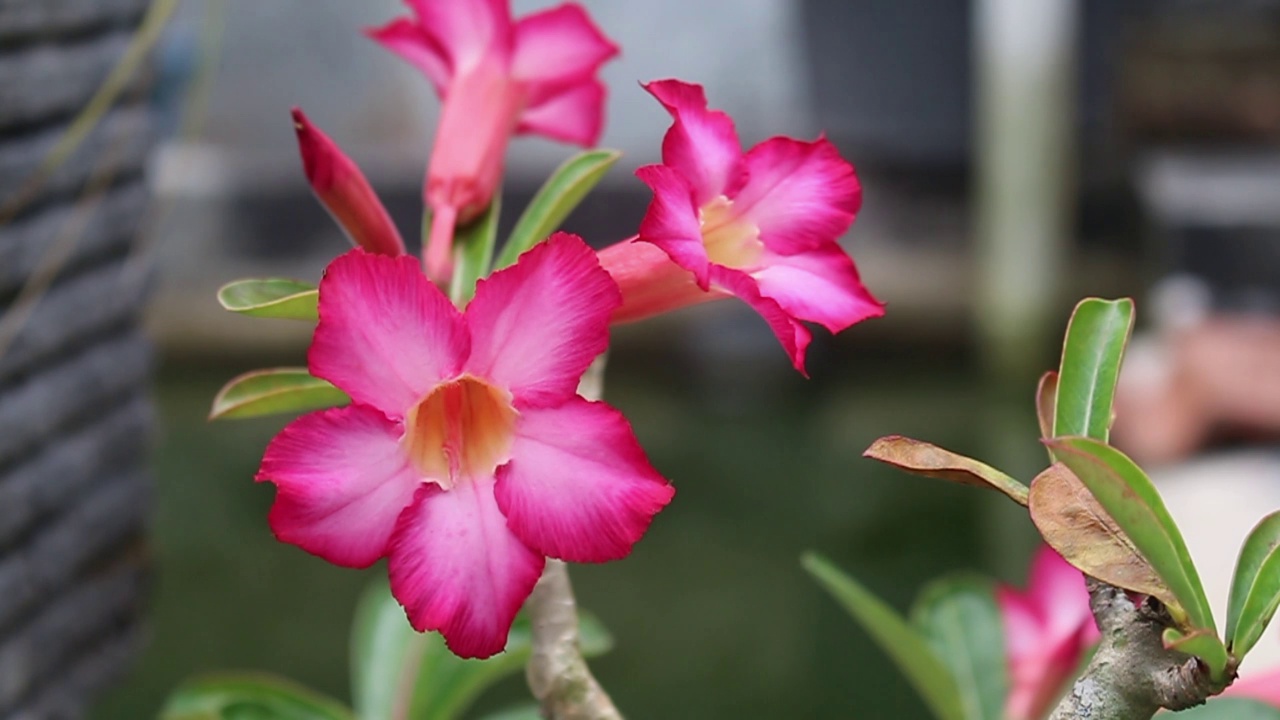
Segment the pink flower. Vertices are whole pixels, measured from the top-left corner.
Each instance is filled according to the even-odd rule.
[[[663,164],[639,168],[637,175],[655,192],[636,242],[623,243],[601,251],[601,262],[622,288],[624,303],[615,315],[615,323],[636,320],[687,304],[733,295],[747,302],[765,318],[800,372],[804,373],[804,357],[811,333],[800,321],[814,321],[836,333],[862,320],[883,315],[883,306],[863,287],[853,262],[836,242],[852,222],[861,203],[861,189],[852,167],[824,137],[810,143],[783,137],[769,138],[743,153],[731,117],[720,111],[709,110],[702,87],[670,79],[650,83],[645,87],[675,118],[662,144]]]
[[[488,205],[501,179],[505,149],[512,133],[536,133],[555,140],[586,146],[594,145],[602,131],[605,87],[595,76],[601,65],[618,53],[618,49],[592,22],[581,6],[567,4],[528,15],[518,21],[512,20],[508,0],[406,0],[416,18],[403,17],[369,33],[374,39],[421,70],[430,79],[444,103],[424,189],[426,202],[434,214],[426,261],[429,276],[439,281],[448,277],[453,227],[477,217]]]
[[[393,256],[406,254],[405,245],[391,218],[357,165],[326,135],[311,123],[302,111],[295,107],[292,114],[305,173],[317,197],[354,243],[370,252]]]
[[[607,318],[619,301],[617,288],[581,239],[560,232],[526,253],[516,265],[481,281],[469,306],[461,313],[422,273],[410,256],[390,258],[353,250],[331,263],[320,284],[319,323],[307,358],[311,372],[343,389],[353,400],[349,406],[310,413],[289,424],[268,446],[257,477],[279,488],[268,520],[277,537],[343,567],[365,567],[387,556],[391,588],[417,630],[440,630],[454,653],[466,657],[486,657],[503,650],[512,621],[540,575],[546,556],[576,562],[601,562],[625,557],[675,491],[650,465],[622,414],[605,404],[586,401],[575,393],[579,378],[607,343]]]
[[[1223,692],[1221,696],[1250,699],[1255,700],[1275,707],[1280,708],[1280,668],[1270,668],[1255,674],[1245,673]]]
[[[1027,591],[1023,593],[1008,587],[999,587],[996,592],[1004,623],[1005,639],[1012,688],[1005,708],[1009,720],[1037,720],[1045,715],[1079,665],[1085,653],[1100,637],[1089,604],[1089,598],[1082,574],[1046,545],[1040,549],[1033,561]]]

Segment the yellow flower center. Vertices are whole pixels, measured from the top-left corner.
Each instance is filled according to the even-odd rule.
[[[759,237],[759,229],[754,223],[738,216],[733,207],[733,201],[722,195],[704,205],[700,211],[700,222],[703,240],[709,259],[714,263],[738,269],[750,269],[758,265],[765,248]]]
[[[406,415],[404,440],[409,457],[418,471],[448,490],[461,479],[491,475],[498,466],[508,460],[518,414],[512,404],[510,393],[471,376],[465,376],[437,386]]]

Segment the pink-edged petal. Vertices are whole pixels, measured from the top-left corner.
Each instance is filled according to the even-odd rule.
[[[602,64],[619,53],[619,49],[592,21],[584,9],[577,4],[569,3],[525,16],[516,23],[514,33],[514,51],[511,62],[511,73],[519,80],[530,83],[532,92],[536,97],[539,93],[538,86],[560,87],[583,82],[592,78]]]
[[[746,182],[732,198],[737,212],[759,228],[761,241],[773,252],[792,254],[833,242],[848,229],[861,205],[861,187],[851,165],[841,157],[834,145],[825,139],[806,142],[777,136],[753,147],[745,156]]]
[[[516,127],[516,132],[538,134],[554,140],[589,147],[596,144],[603,129],[606,89],[602,82],[595,80],[589,80],[553,93],[546,94],[528,106],[523,112]]]
[[[478,282],[475,296],[465,311],[472,335],[472,349],[467,371],[511,392],[517,408],[558,404],[575,395],[578,381],[592,361],[608,347],[608,318],[622,300],[616,284],[601,267],[595,253],[578,236],[558,232],[523,254],[516,264]]]
[[[703,240],[698,207],[692,188],[682,176],[670,167],[659,165],[651,165],[636,169],[636,176],[652,189],[654,196],[641,223],[638,238],[661,248],[677,264],[693,274],[699,286],[704,290],[709,289],[710,275],[710,263]]]
[[[731,293],[748,304],[762,316],[771,328],[798,371],[807,378],[805,367],[805,355],[807,347],[811,340],[811,334],[803,324],[790,316],[777,301],[763,295],[754,279],[740,271],[713,264],[711,271],[712,285],[723,289]]]
[[[405,17],[393,19],[388,25],[377,28],[366,28],[365,34],[421,71],[432,83],[438,95],[443,96],[448,88],[453,74],[448,56],[432,35],[423,31],[422,27],[412,19]]]
[[[290,423],[269,443],[256,478],[277,485],[277,495],[269,514],[269,524],[279,540],[298,546],[339,566],[366,567],[384,555],[397,518],[408,505],[421,481],[400,446],[401,427],[372,407],[355,404],[306,414]]]
[[[572,562],[602,562],[624,558],[646,531],[654,515],[671,500],[675,489],[650,465],[623,414],[607,405],[575,397],[560,407],[529,410],[520,416],[511,450],[511,461],[498,469],[495,491],[498,504],[512,531],[534,550],[548,556]]]
[[[666,252],[654,245],[632,238],[600,250],[598,254],[601,264],[619,286],[623,300],[622,305],[616,309],[611,318],[612,325],[641,320],[681,308],[727,297],[727,293],[718,290],[708,291],[698,286],[693,275],[673,261]]]
[[[387,257],[355,249],[334,260],[327,268],[319,288],[319,320],[307,358],[311,374],[328,380],[348,393],[355,402],[371,405],[397,420],[438,382],[456,375],[469,349],[469,338],[460,313],[425,276],[412,256]]]
[[[712,199],[727,192],[741,172],[742,149],[732,120],[725,112],[709,110],[702,86],[675,80],[652,81],[644,86],[672,115],[674,122],[664,137],[662,145],[663,163],[677,171],[689,182],[694,191],[696,206],[700,207]]]
[[[417,16],[417,21],[423,32],[429,35],[448,60],[449,66],[455,75],[464,73],[486,56],[497,57],[505,64],[510,61],[514,44],[514,26],[510,13],[509,0],[405,0]]]
[[[1083,631],[1088,639],[1090,627],[1096,635],[1096,624],[1091,611],[1088,593],[1082,573],[1068,563],[1052,548],[1044,546],[1037,552],[1031,568],[1027,591],[1031,602],[1038,606],[1040,614],[1045,620],[1045,631],[1046,641],[1056,644],[1069,643]]]
[[[821,324],[834,333],[866,319],[884,315],[884,306],[862,284],[853,261],[838,245],[832,243],[794,255],[767,254],[763,269],[752,272],[762,294],[776,300],[791,316]]]
[[[1005,644],[1010,664],[1019,664],[1023,658],[1033,655],[1042,644],[1043,622],[1036,609],[1023,594],[1013,589],[1001,586],[995,590],[997,603],[1000,610],[1005,637]]]
[[[542,572],[545,558],[524,545],[509,529],[493,497],[493,478],[471,478],[444,492],[436,485],[423,485],[397,521],[388,552],[388,569],[392,593],[405,608],[409,621],[417,631],[440,630],[452,652],[464,658],[486,658],[504,650],[512,622]]]

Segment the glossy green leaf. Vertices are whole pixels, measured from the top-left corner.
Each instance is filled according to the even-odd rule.
[[[224,309],[248,316],[316,321],[318,317],[318,290],[315,285],[296,280],[280,278],[240,279],[222,286],[217,293],[218,300]]]
[[[160,720],[354,720],[351,711],[336,701],[289,681],[265,675],[247,675],[216,675],[193,678],[180,685],[169,697],[159,716]]]
[[[495,270],[514,264],[521,254],[553,233],[621,156],[619,150],[595,149],[577,154],[558,167],[541,188],[520,216],[495,265]]]
[[[209,416],[210,420],[247,418],[273,414],[300,412],[343,405],[349,402],[348,396],[328,382],[311,376],[305,368],[274,368],[252,371],[238,376],[227,382],[214,399]]]
[[[1046,441],[1055,455],[1083,483],[1165,583],[1182,606],[1169,608],[1177,621],[1190,620],[1189,629],[1206,629],[1216,632],[1212,615],[1199,577],[1181,534],[1151,481],[1135,463],[1121,452],[1099,440],[1075,437]]]
[[[461,308],[473,297],[477,281],[488,274],[495,249],[501,201],[496,195],[484,213],[468,224],[456,230],[454,240],[454,268],[450,286],[450,299]]]
[[[926,442],[898,435],[879,437],[862,455],[914,474],[944,480],[960,484],[997,490],[1021,505],[1027,505],[1029,491],[1027,486],[1008,475],[982,462]]]
[[[353,701],[361,720],[390,720],[395,707],[407,701],[413,720],[457,720],[488,687],[508,676],[522,671],[530,655],[531,633],[527,619],[519,615],[509,637],[506,651],[487,660],[462,660],[448,650],[438,633],[418,634],[409,626],[402,608],[391,595],[386,582],[378,582],[368,589],[359,603],[353,625],[352,656]],[[612,638],[596,619],[583,612],[579,628],[582,653],[588,657],[607,652],[612,646]]]
[[[937,720],[968,720],[963,710],[964,705],[955,679],[924,638],[890,607],[826,560],[814,553],[807,553],[802,559],[803,566],[850,614],[881,647],[921,696]]]
[[[1169,718],[1179,720],[1280,720],[1280,709],[1268,705],[1259,701],[1240,698],[1210,698],[1206,704],[1169,715]]]
[[[1247,536],[1238,559],[1229,598],[1226,636],[1232,651],[1238,660],[1243,658],[1261,637],[1280,605],[1280,510],[1263,518]]]
[[[1108,439],[1111,424],[1114,395],[1124,351],[1133,325],[1133,302],[1127,298],[1113,301],[1087,298],[1077,305],[1070,321],[1064,341],[1055,403],[1053,437],[1080,436],[1104,441]]]
[[[990,583],[979,578],[959,576],[935,581],[925,588],[912,610],[911,619],[916,630],[928,641],[937,657],[948,667],[958,689],[964,717],[968,720],[1003,720],[1005,703],[1008,692],[1007,664],[1002,620]]]
[[[1184,633],[1174,628],[1166,628],[1161,635],[1165,647],[1200,658],[1210,670],[1210,679],[1221,684],[1226,678],[1226,669],[1230,661],[1229,655],[1225,645],[1214,631],[1201,629],[1191,633]]]

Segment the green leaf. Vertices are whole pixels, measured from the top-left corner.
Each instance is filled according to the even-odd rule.
[[[289,681],[265,675],[236,674],[204,676],[191,679],[185,682],[170,695],[159,716],[160,720],[355,720],[350,710],[336,701]]]
[[[1240,698],[1210,698],[1206,704],[1170,715],[1171,719],[1176,714],[1176,720],[1280,720],[1280,710],[1259,701]]]
[[[501,269],[514,263],[522,253],[554,232],[621,156],[619,150],[595,149],[579,153],[562,164],[543,185],[519,218],[495,265],[495,269]]]
[[[273,368],[248,372],[229,380],[214,398],[209,416],[210,420],[246,418],[272,414],[308,411],[347,404],[350,400],[347,395],[326,381],[311,376],[305,368]]]
[[[1213,630],[1202,629],[1186,634],[1175,628],[1165,628],[1162,634],[1163,645],[1167,648],[1198,657],[1209,667],[1211,681],[1225,684],[1226,676],[1225,670],[1230,661],[1229,653],[1222,641]]]
[[[492,714],[484,716],[481,720],[543,720],[543,717],[537,705],[529,704],[506,709]]]
[[[501,202],[500,197],[495,195],[489,206],[481,216],[455,231],[454,244],[454,269],[450,285],[450,298],[457,307],[464,307],[474,294],[477,281],[488,274],[493,257],[496,241]]]
[[[1182,607],[1169,606],[1170,612],[1179,623],[1189,618],[1191,630],[1204,629],[1216,632],[1212,615],[1199,577],[1181,534],[1151,481],[1137,465],[1121,452],[1098,440],[1078,437],[1045,441],[1056,456],[1081,481],[1154,569],[1180,603]]]
[[[937,720],[967,720],[956,680],[921,635],[890,607],[816,553],[806,553],[802,558],[803,566],[853,617],[889,656],[920,695]]]
[[[407,623],[403,609],[393,598],[385,581],[378,581],[366,591],[357,608],[353,629],[352,650],[352,692],[355,706],[361,720],[388,720],[399,703],[408,702],[409,717],[419,720],[457,720],[489,686],[510,675],[522,671],[530,655],[531,632],[526,618],[519,615],[509,637],[506,651],[487,660],[462,660],[448,650],[439,633],[419,634]],[[607,652],[612,646],[612,638],[596,619],[582,613],[579,626],[581,650],[588,657]]]
[[[1007,667],[1002,619],[990,583],[979,578],[959,576],[934,581],[923,591],[911,613],[912,625],[926,638],[935,653],[949,669],[958,689],[964,717],[968,720],[1002,720],[1008,688]]]
[[[930,443],[898,435],[879,437],[862,455],[890,465],[911,473],[971,486],[995,489],[1021,505],[1027,505],[1028,487],[1006,474],[977,460],[950,451]]]
[[[315,285],[296,280],[280,278],[240,279],[222,286],[217,293],[218,300],[224,309],[248,316],[314,321],[318,320],[318,290]]]
[[[1226,636],[1231,649],[1237,660],[1243,659],[1261,637],[1280,605],[1280,510],[1263,518],[1252,530],[1245,541],[1238,559],[1229,597]]]
[[[1089,297],[1077,305],[1070,321],[1064,341],[1056,395],[1053,437],[1080,436],[1104,441],[1108,439],[1116,384],[1124,351],[1133,325],[1133,302],[1129,299],[1109,301]]]

